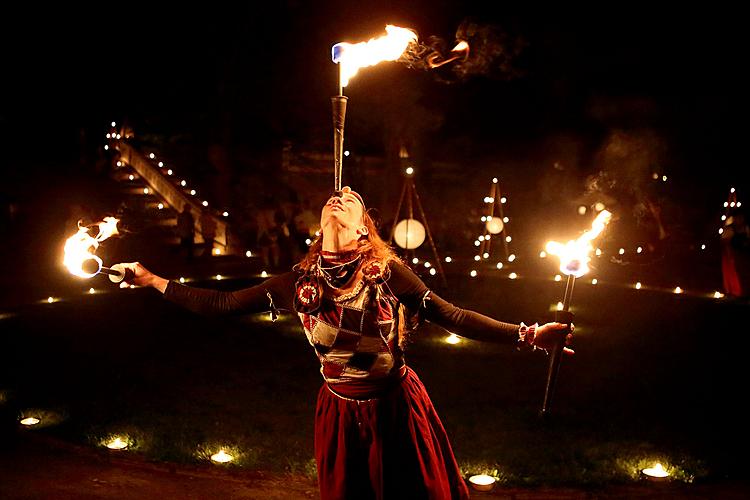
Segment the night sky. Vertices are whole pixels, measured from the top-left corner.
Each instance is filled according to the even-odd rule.
[[[451,46],[462,23],[486,28],[504,43],[521,49],[510,61],[492,60],[489,71],[458,79],[451,68],[427,72],[391,64],[359,75],[347,89],[352,103],[347,125],[347,147],[366,155],[388,155],[387,135],[395,109],[413,118],[411,123],[400,123],[415,154],[420,160],[525,157],[534,159],[541,175],[570,140],[576,144],[575,167],[583,177],[601,169],[597,154],[615,129],[655,136],[663,149],[658,168],[670,174],[687,197],[708,187],[721,198],[729,185],[740,185],[748,179],[742,151],[744,142],[743,33],[738,13],[712,6],[694,10],[660,10],[628,3],[591,10],[531,8],[524,12],[496,1],[492,9],[475,2],[380,2],[370,9],[351,2],[307,2],[281,1],[262,6],[153,7],[131,3],[82,8],[57,6],[5,16],[2,30],[3,70],[0,127],[6,153],[4,163],[24,183],[24,172],[55,171],[77,172],[80,149],[98,147],[110,120],[128,120],[138,134],[201,148],[220,143],[230,151],[275,152],[286,139],[300,149],[325,150],[330,148],[329,96],[335,94],[336,72],[328,51],[337,41],[360,41],[381,33],[386,22],[411,27],[424,39],[434,34]]]

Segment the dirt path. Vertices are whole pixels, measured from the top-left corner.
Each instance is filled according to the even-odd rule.
[[[319,498],[315,482],[303,477],[275,475],[257,472],[223,470],[213,467],[175,465],[150,463],[135,457],[70,444],[27,433],[12,445],[0,448],[0,497],[4,500],[36,499],[64,500],[233,499],[293,500]],[[490,493],[474,493],[473,498],[520,500],[581,500],[600,499],[619,500],[642,499],[708,499],[737,500],[750,498],[750,488],[745,484],[732,483],[708,485],[659,485],[637,484],[589,491],[569,488],[546,488],[534,489],[500,488]]]

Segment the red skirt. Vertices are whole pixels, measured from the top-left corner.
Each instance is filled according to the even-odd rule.
[[[315,423],[315,454],[317,462],[320,492],[322,500],[337,499],[465,499],[469,497],[468,489],[462,478],[445,430],[421,381],[411,369],[407,369],[406,377],[399,384],[377,399],[355,400],[336,396],[325,383],[319,392]]]

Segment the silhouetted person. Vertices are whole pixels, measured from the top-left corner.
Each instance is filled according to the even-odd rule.
[[[204,242],[202,256],[211,256],[213,248],[214,241],[216,234],[217,225],[211,214],[209,209],[204,209],[200,218],[200,223],[201,231]]]
[[[193,256],[195,225],[195,221],[191,212],[191,208],[189,204],[184,204],[182,212],[178,213],[177,222],[177,232],[180,239],[180,251],[184,250],[187,253],[186,257],[187,261],[191,261]]]

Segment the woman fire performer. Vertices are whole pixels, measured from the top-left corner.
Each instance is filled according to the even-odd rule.
[[[295,311],[320,362],[324,382],[319,392],[315,420],[315,454],[322,499],[410,498],[451,499],[468,498],[468,489],[462,478],[446,433],[420,379],[405,363],[403,350],[409,334],[424,319],[467,337],[544,348],[553,347],[567,327],[558,323],[528,326],[500,322],[480,314],[453,306],[433,292],[401,262],[388,245],[379,237],[361,196],[347,186],[330,197],[321,212],[322,235],[313,243],[304,259],[290,272],[270,278],[259,285],[231,293],[193,288],[158,277],[138,263],[124,264],[134,271],[133,285],[156,287],[170,300],[198,313],[245,313],[282,310]]]

